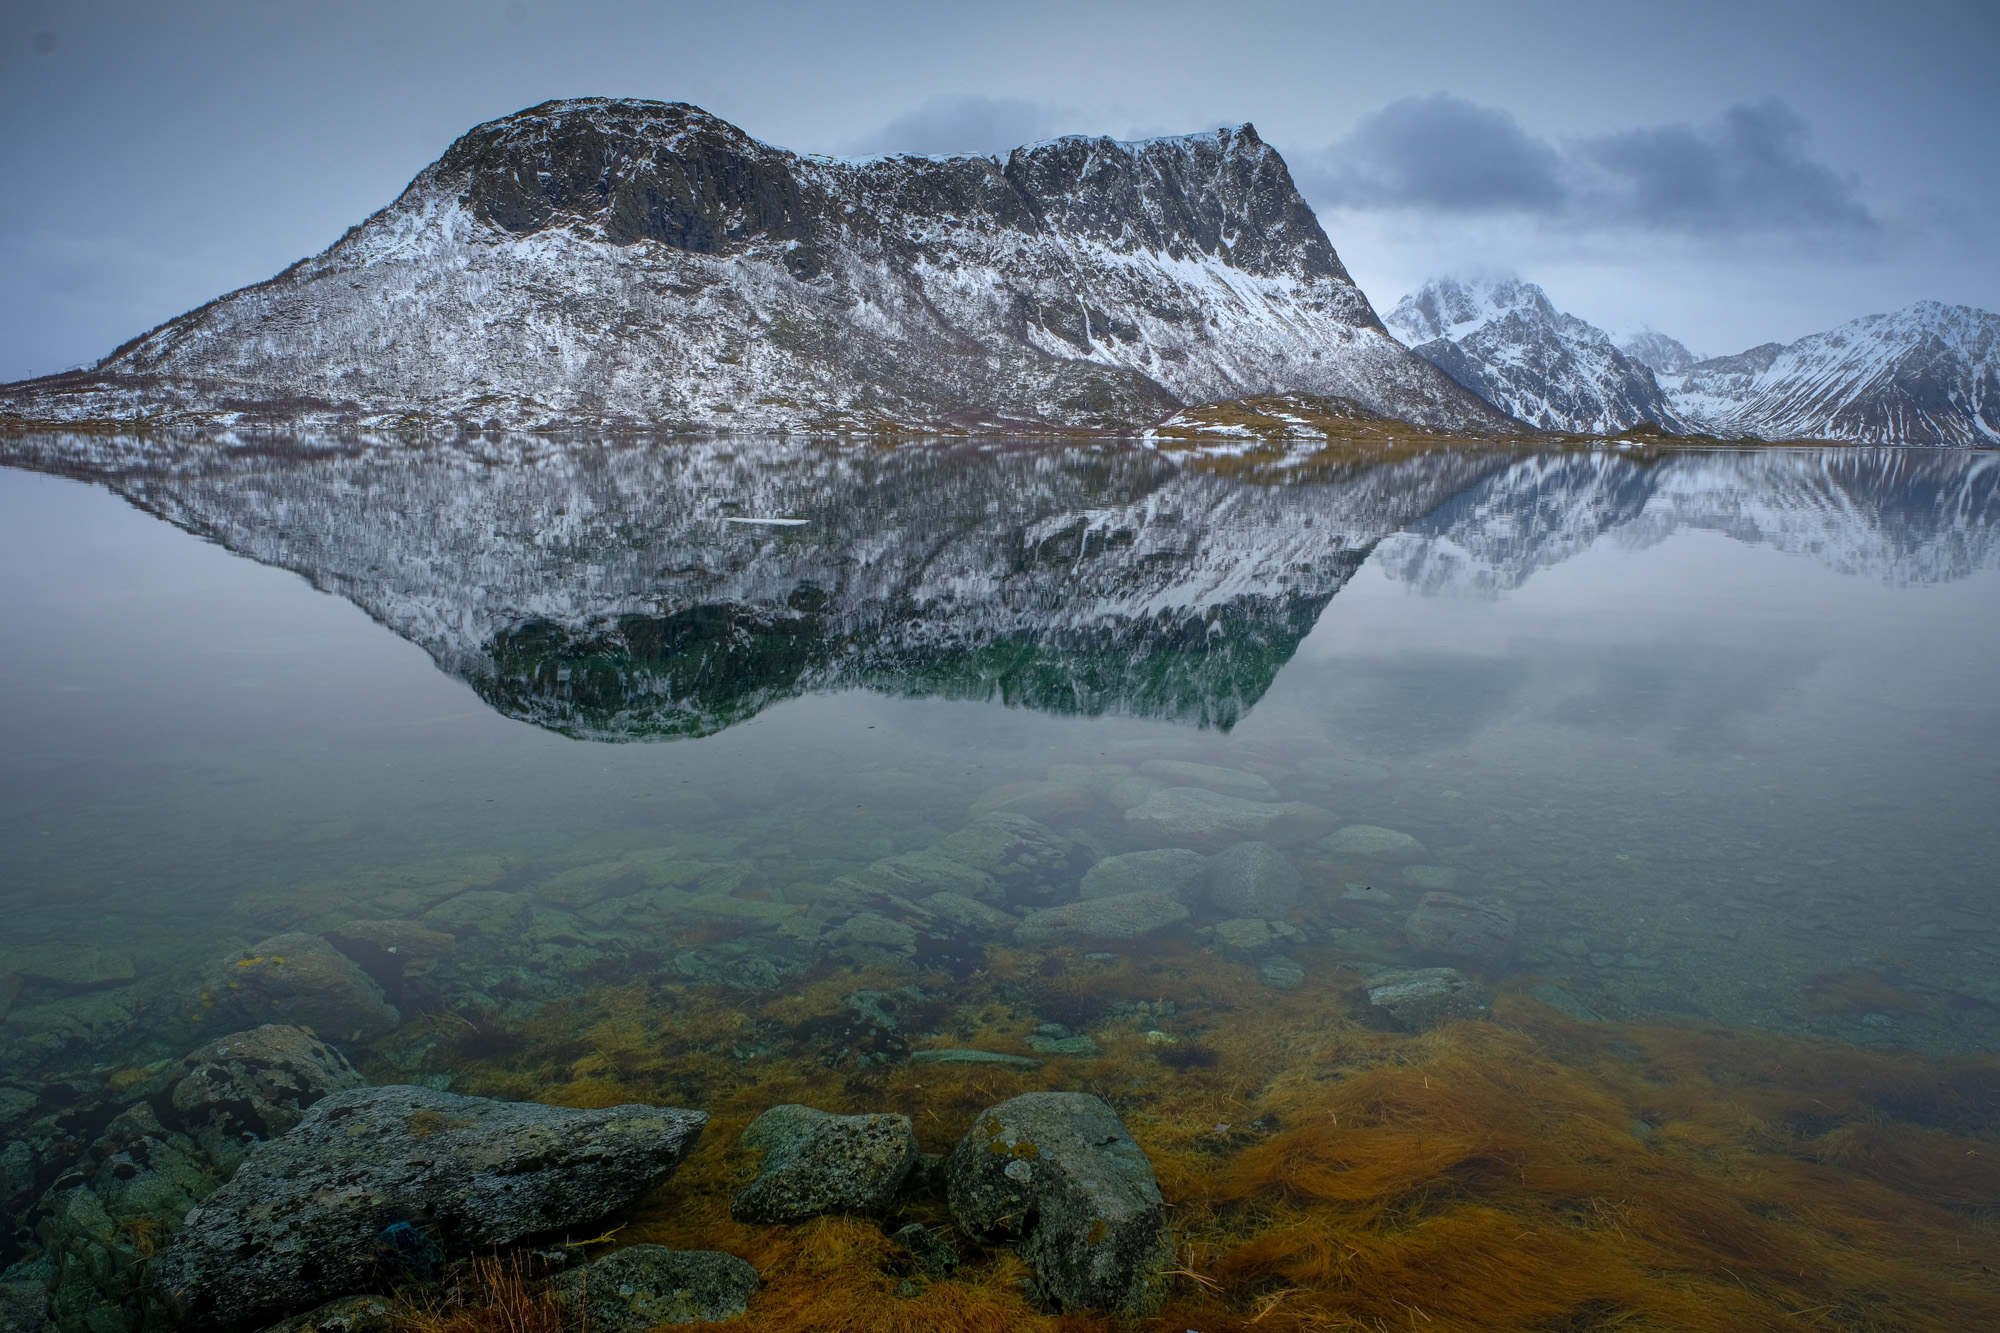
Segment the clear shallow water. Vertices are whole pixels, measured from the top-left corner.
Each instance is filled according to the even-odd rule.
[[[1076,846],[1015,908],[1064,901],[1091,860],[1147,844],[1124,816],[1150,761],[1212,764],[1328,813],[1327,826],[1383,825],[1421,840],[1418,868],[1303,844],[1289,850],[1307,886],[1291,921],[1311,988],[1411,961],[1401,923],[1429,885],[1506,902],[1521,922],[1512,984],[1550,983],[1603,1018],[1809,1035],[1944,1057],[2000,1050],[2000,701],[1991,688],[2000,640],[2000,459],[1907,451],[1425,456],[1251,464],[1106,447],[831,449],[739,443],[502,462],[391,451],[253,458],[194,448],[162,467],[100,445],[88,480],[0,470],[0,859],[6,971],[18,977],[0,1036],[12,1087],[180,1055],[227,1019],[201,998],[230,958],[283,931],[334,932],[349,919],[429,919],[460,938],[438,970],[396,992],[408,1023],[451,1008],[531,1021],[546,1005],[636,976],[755,997],[856,965],[886,976],[979,962],[979,940],[905,946],[852,928],[839,883],[882,858],[926,848],[994,805],[1036,815]],[[448,1054],[388,1035],[375,1067],[450,1082]]]

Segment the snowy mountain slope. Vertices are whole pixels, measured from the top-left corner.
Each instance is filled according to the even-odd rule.
[[[607,739],[710,733],[802,692],[848,688],[1001,700],[1052,712],[1132,713],[1227,727],[1254,705],[1375,542],[1507,462],[1502,452],[1443,450],[1421,458],[1284,473],[1274,484],[1178,464],[1144,447],[836,447],[778,439],[570,448],[516,460],[449,449],[364,448],[290,458],[206,445],[149,447],[115,439],[72,437],[12,458],[102,479],[139,506],[261,562],[294,570],[416,643],[503,713],[575,735]]]
[[[1615,340],[1617,348],[1631,359],[1647,367],[1658,375],[1682,371],[1703,358],[1697,356],[1678,340],[1649,328],[1643,329]]]
[[[1606,537],[1643,547],[1687,528],[1718,532],[1733,539],[1813,558],[1835,569],[1900,585],[1947,582],[2000,564],[2000,456],[1892,449],[1674,452],[1649,462],[1614,453],[1543,454],[1521,460],[1482,480],[1377,547],[1373,558],[1394,578],[1426,593],[1490,596],[1519,587],[1535,572],[1559,564]]]
[[[1645,365],[1616,348],[1606,333],[1578,318],[1556,311],[1540,287],[1516,280],[1476,281],[1437,278],[1401,300],[1385,321],[1414,351],[1504,411],[1542,429],[1581,433],[1613,433],[1647,421],[1677,434],[1687,428]]]
[[[976,428],[1138,428],[1190,403],[1281,391],[1352,397],[1371,409],[1444,430],[1506,429],[1512,424],[1391,338],[1343,267],[1280,157],[1248,127],[1135,143],[1075,137],[1015,150],[1004,159],[892,157],[855,162],[801,156],[759,142],[687,104],[588,99],[545,104],[471,130],[386,207],[320,255],[179,318],[120,348],[93,370],[0,389],[0,412],[32,420],[133,419],[250,424],[265,420],[388,427],[406,420],[529,428],[835,431],[891,424]]]
[[[1660,378],[1679,413],[1713,434],[1773,439],[1819,438],[1883,444],[2000,445],[2000,314],[1925,300],[1896,313],[1867,316],[1785,346],[1766,344],[1735,356],[1705,360]]]

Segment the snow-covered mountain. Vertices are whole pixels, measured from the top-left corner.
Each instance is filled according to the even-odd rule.
[[[2000,313],[1924,300],[1896,313],[1868,316],[1784,346],[1772,342],[1733,356],[1701,361],[1659,377],[1678,411],[1707,432],[1724,436],[1752,435],[1766,439],[1816,438],[1885,444],[2000,445]]]
[[[387,206],[314,258],[181,317],[121,347],[94,369],[0,389],[0,413],[30,422],[140,419],[249,425],[265,420],[350,425],[836,432],[882,426],[1137,429],[1192,403],[1285,391],[1334,396],[1435,429],[1506,430],[1513,424],[1389,336],[1345,269],[1281,159],[1249,126],[1131,144],[1077,136],[1015,150],[1004,158],[889,157],[858,162],[794,155],[686,104],[587,99],[548,103],[471,130]]]
[[[1616,340],[1616,346],[1628,357],[1654,371],[1656,376],[1684,370],[1702,358],[1693,353],[1680,341],[1650,328],[1644,328]]]
[[[1386,318],[1386,324],[1418,354],[1507,413],[1545,430],[1582,433],[1613,433],[1647,421],[1676,434],[1688,429],[1645,364],[1618,348],[1605,332],[1577,317],[1557,311],[1539,286],[1515,280],[1472,280],[1437,278],[1402,299]]]

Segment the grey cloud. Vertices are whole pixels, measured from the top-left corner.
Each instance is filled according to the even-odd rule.
[[[1074,126],[1075,112],[1058,105],[1027,98],[971,95],[951,98],[935,98],[847,146],[856,155],[895,153],[933,155],[1002,153],[1023,144],[1055,136]]]
[[[1363,119],[1347,137],[1319,153],[1304,155],[1298,177],[1310,196],[1327,205],[1363,209],[1523,215],[1566,227],[1634,227],[1712,236],[1776,233],[1807,239],[1866,239],[1881,231],[1881,222],[1860,199],[1855,182],[1811,155],[1809,126],[1791,108],[1776,99],[1736,106],[1707,124],[1673,123],[1558,141],[1533,134],[1504,111],[1443,94],[1400,100]]]
[[[1807,123],[1784,103],[1773,99],[1727,109],[1717,122],[1701,126],[1673,124],[1613,133],[1582,140],[1575,146],[1579,160],[1597,169],[1597,177],[1584,188],[1581,201],[1586,209],[1621,219],[1697,232],[1803,228],[1851,233],[1875,231],[1878,221],[1856,196],[1854,183],[1810,155]]]
[[[1406,206],[1456,212],[1521,209],[1544,212],[1562,207],[1569,193],[1562,156],[1553,146],[1527,132],[1510,114],[1450,95],[1404,98],[1363,119],[1345,140],[1303,164],[1300,183],[1334,203],[1365,207]]]

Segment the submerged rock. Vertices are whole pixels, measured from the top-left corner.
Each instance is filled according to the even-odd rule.
[[[1505,906],[1442,892],[1426,893],[1406,922],[1405,933],[1413,952],[1421,961],[1468,966],[1490,973],[1502,970],[1514,954],[1518,926],[1515,914]]]
[[[968,1235],[987,1241],[1014,1241],[1034,1270],[1044,1303],[1058,1311],[1105,1309],[1129,1316],[1149,1314],[1165,1300],[1173,1255],[1162,1198],[1149,1162],[1109,1106],[1095,1096],[1069,1092],[1033,1092],[1010,1099],[982,1113],[951,1154],[947,1164],[949,1202],[955,1219]]]
[[[1260,976],[1264,983],[1277,990],[1295,990],[1302,986],[1306,978],[1306,972],[1302,965],[1287,955],[1273,955],[1264,960],[1259,969]]]
[[[153,1280],[172,1308],[187,1321],[241,1330],[366,1285],[384,1252],[384,1230],[399,1223],[420,1228],[425,1241],[448,1254],[464,1254],[596,1220],[666,1179],[692,1148],[708,1118],[702,1112],[638,1105],[576,1110],[453,1095],[417,1087],[399,1086],[339,1092],[318,1101],[286,1136],[257,1146],[231,1181],[196,1208],[159,1258]]]
[[[300,1027],[269,1024],[213,1041],[182,1060],[188,1071],[171,1090],[171,1105],[185,1128],[225,1170],[234,1170],[254,1142],[277,1137],[297,1125],[311,1105],[332,1093],[364,1086],[366,1081],[340,1053]]]
[[[1027,1070],[1041,1068],[1041,1062],[1032,1058],[1008,1053],[956,1048],[917,1050],[909,1055],[909,1062],[913,1064],[998,1064],[1013,1068]]]
[[[1302,876],[1285,854],[1267,841],[1242,841],[1225,848],[1207,861],[1207,901],[1216,910],[1232,917],[1247,917],[1271,920],[1282,918],[1297,906],[1302,888]]]
[[[1084,899],[1104,898],[1139,892],[1164,893],[1189,906],[1193,906],[1204,872],[1206,861],[1199,853],[1183,848],[1161,848],[1108,857],[1097,862],[1083,877],[1080,892]]]
[[[1243,840],[1259,840],[1286,845],[1301,843],[1321,834],[1332,821],[1324,810],[1299,802],[1270,803],[1243,799],[1198,787],[1163,787],[1152,792],[1126,812],[1127,827],[1138,837],[1157,845],[1217,850]]]
[[[1492,994],[1455,969],[1441,967],[1389,970],[1368,978],[1363,987],[1368,1002],[1403,1027],[1412,1030],[1426,1030],[1449,1018],[1482,1018],[1488,1016]]]
[[[627,1246],[555,1278],[550,1286],[586,1327],[606,1333],[643,1333],[658,1326],[730,1321],[743,1314],[760,1281],[756,1269],[739,1257],[715,1251],[679,1251],[651,1243]]]
[[[935,893],[922,900],[922,906],[942,920],[968,933],[1006,935],[1013,931],[1017,919],[984,902],[958,893]]]
[[[1189,919],[1188,909],[1175,898],[1163,893],[1148,891],[1081,900],[1036,913],[1022,920],[1014,930],[1018,943],[1031,947],[1102,940],[1129,940],[1165,930]]]
[[[1021,815],[1039,821],[1055,819],[1072,821],[1088,813],[1096,805],[1098,793],[1095,787],[1078,783],[1051,781],[1030,781],[1005,784],[987,790],[971,805],[971,813],[976,816],[999,811]]]
[[[744,1132],[738,1146],[764,1153],[757,1178],[732,1201],[731,1215],[739,1221],[758,1223],[793,1223],[826,1213],[879,1213],[888,1207],[918,1159],[918,1146],[908,1117],[898,1114],[835,1115],[803,1105],[787,1104],[767,1109]]]
[[[933,844],[932,852],[987,874],[1000,884],[1009,900],[1024,901],[1046,897],[1059,885],[1073,883],[1075,846],[1070,839],[1029,817],[997,810],[978,817],[954,833]]]
[[[1317,845],[1323,850],[1337,855],[1358,856],[1396,863],[1416,861],[1427,854],[1425,846],[1412,835],[1380,826],[1356,824],[1344,827],[1321,840]]]
[[[1140,764],[1141,773],[1173,786],[1198,787],[1228,795],[1256,801],[1275,802],[1281,799],[1277,790],[1266,778],[1237,769],[1195,762],[1160,759],[1153,759]]]
[[[225,961],[219,970],[222,980],[210,989],[222,1011],[251,1021],[309,1027],[336,1041],[368,1040],[398,1026],[401,1014],[388,1004],[380,987],[351,959],[316,934],[292,933],[271,937]]]

